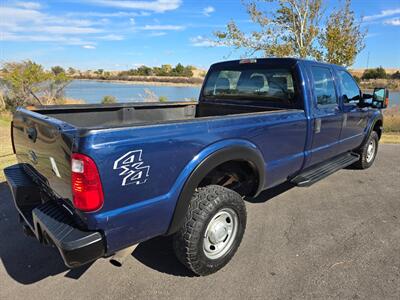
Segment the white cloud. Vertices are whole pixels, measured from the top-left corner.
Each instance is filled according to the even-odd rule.
[[[215,13],[215,8],[211,6],[208,6],[203,9],[203,14],[206,16],[210,16],[214,11]]]
[[[92,50],[97,48],[93,45],[83,45],[82,48],[87,49],[89,49]]]
[[[396,17],[398,18],[394,18],[387,20],[384,21],[384,24],[396,26],[400,26],[400,17]]]
[[[27,9],[39,9],[41,6],[41,4],[37,2],[29,2],[17,1],[15,4],[16,6],[21,7]]]
[[[0,39],[3,41],[18,41],[41,42],[52,42],[60,44],[77,45],[93,45],[95,40],[116,41],[124,39],[122,35],[112,34],[108,28],[104,27],[105,20],[95,21],[79,18],[68,17],[67,15],[61,16],[45,13],[38,9],[23,8],[22,6],[27,7],[39,7],[32,4],[25,4],[31,2],[24,2],[22,3],[15,3],[15,6],[4,6],[1,8],[0,29],[1,34]],[[104,34],[99,36],[100,32]]]
[[[87,2],[99,5],[112,7],[130,9],[145,10],[155,12],[163,12],[178,9],[182,3],[182,0],[163,0],[143,1],[139,1],[117,0],[86,0]]]
[[[171,31],[175,31],[184,30],[185,28],[184,26],[174,25],[146,25],[142,27],[139,29],[146,30],[153,30],[157,31],[157,30],[161,31],[164,30]]]
[[[29,34],[29,35],[9,33],[10,32],[5,32],[0,35],[0,40],[3,41],[26,42],[53,42],[65,44],[70,45],[82,45],[87,44],[92,42],[83,41],[81,38],[73,37],[67,37],[59,35],[48,35],[50,34],[42,35],[43,34],[35,35]]]
[[[2,16],[0,19],[0,32],[22,32],[26,33],[31,32],[45,32],[54,33],[77,34],[100,33],[102,30],[91,27],[90,26],[94,23],[88,20],[76,19],[71,19],[53,16],[45,14],[37,10],[8,7],[2,7]]]
[[[163,36],[167,34],[166,32],[153,32],[149,34],[149,36],[154,37]]]
[[[43,32],[55,34],[75,35],[88,34],[99,33],[103,32],[103,30],[89,27],[84,27],[62,26],[47,26],[45,27],[35,27],[31,28],[28,30],[24,29],[24,31],[35,32]]]
[[[107,35],[106,35],[98,37],[99,40],[112,41],[117,41],[124,40],[124,36],[115,34],[109,34]]]
[[[20,22],[30,22],[28,21],[36,22],[42,19],[46,16],[45,15],[38,11],[29,9],[25,9],[8,7],[2,7],[1,9],[1,13],[2,17],[0,19],[0,25],[9,24],[14,24]]]
[[[378,14],[374,15],[366,16],[362,19],[365,21],[372,21],[387,17],[392,16],[398,14],[400,14],[400,8],[397,8],[388,10],[383,10]]]
[[[148,12],[128,12],[124,11],[105,13],[107,12],[96,12],[92,11],[90,12],[73,12],[67,13],[67,16],[74,17],[74,16],[87,17],[91,17],[112,18],[133,17],[141,17],[148,16],[151,14]]]
[[[214,41],[210,39],[200,35],[198,35],[198,36],[190,38],[191,45],[195,47],[212,47],[219,46]]]

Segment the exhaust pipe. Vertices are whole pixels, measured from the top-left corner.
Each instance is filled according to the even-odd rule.
[[[109,260],[111,264],[117,267],[121,267],[123,264],[125,260],[135,249],[138,245],[137,243],[136,245],[134,245],[119,251],[114,254]]]

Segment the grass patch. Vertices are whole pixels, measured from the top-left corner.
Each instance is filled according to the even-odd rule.
[[[395,132],[400,133],[400,106],[398,105],[393,107],[385,109],[384,112],[384,131],[387,132]]]
[[[0,182],[6,181],[5,180],[3,169],[11,165],[16,163],[16,159],[13,153],[12,148],[10,134],[10,125],[11,117],[8,115],[0,115],[0,142],[1,140],[0,147]]]
[[[386,144],[400,144],[400,132],[392,132],[390,133],[384,133],[381,138],[380,142]]]

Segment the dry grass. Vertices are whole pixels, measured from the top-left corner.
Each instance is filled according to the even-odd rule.
[[[393,107],[389,108],[384,111],[384,131],[387,132],[395,132],[400,133],[400,106],[398,105]]]
[[[1,140],[0,149],[0,182],[3,182],[5,180],[3,170],[4,168],[13,164],[15,164],[16,160],[12,150],[10,135],[10,121],[11,119],[9,115],[0,115],[0,142]]]
[[[398,133],[384,133],[381,138],[380,142],[386,144],[400,144],[400,132]]]

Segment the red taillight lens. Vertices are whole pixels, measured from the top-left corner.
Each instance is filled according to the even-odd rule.
[[[94,211],[100,208],[104,204],[104,199],[102,187],[97,167],[93,160],[89,157],[82,154],[73,153],[71,163],[71,183],[72,187],[73,203],[76,208],[83,211]]]

